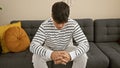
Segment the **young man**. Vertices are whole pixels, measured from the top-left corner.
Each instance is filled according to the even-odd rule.
[[[30,50],[33,54],[33,58],[32,60],[34,68],[48,68],[46,62],[52,60],[53,60],[55,64],[64,64],[64,65],[70,61],[73,61],[73,65],[72,68],[84,68],[86,67],[87,59],[88,58],[86,54],[86,53],[89,49],[89,45],[87,40],[85,36],[77,22],[71,19],[67,19],[69,18],[70,9],[68,5],[64,2],[56,2],[52,7],[52,19],[49,19],[43,22],[40,26],[32,41],[30,45]],[[73,39],[77,42],[78,46],[74,46],[72,41]]]

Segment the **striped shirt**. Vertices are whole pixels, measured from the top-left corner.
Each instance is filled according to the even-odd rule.
[[[71,39],[74,39],[77,43],[78,44],[77,49],[70,52],[69,53],[71,57],[72,60],[78,56],[83,54],[87,52],[89,49],[89,45],[87,40],[79,25],[75,20],[69,19],[67,23],[65,23],[64,27],[61,29],[57,29],[54,24],[52,20],[51,19],[47,19],[49,20],[44,21],[40,26],[33,39],[30,45],[30,50],[32,53],[40,55],[42,57],[50,58],[53,51],[58,50],[65,50],[71,41]],[[43,45],[44,42],[47,47],[46,49]]]

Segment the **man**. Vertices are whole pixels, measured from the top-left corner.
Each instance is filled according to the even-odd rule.
[[[46,62],[52,60],[53,60],[55,64],[62,64],[66,65],[69,61],[73,61],[73,65],[72,68],[84,68],[86,67],[87,59],[88,58],[86,54],[86,53],[89,49],[89,45],[87,40],[85,36],[77,22],[71,19],[69,19],[70,8],[69,7],[65,2],[56,2],[52,7],[52,18],[45,21],[41,24],[32,41],[30,45],[30,50],[33,54],[33,58],[32,60],[34,68],[48,68]],[[78,46],[73,46],[72,40],[74,39],[77,42]]]

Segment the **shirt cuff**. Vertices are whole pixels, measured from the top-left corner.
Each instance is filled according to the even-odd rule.
[[[47,50],[46,53],[46,57],[50,59],[51,59],[51,55],[53,51],[49,50]]]
[[[75,51],[73,51],[69,53],[71,57],[71,60],[74,60],[76,57]]]

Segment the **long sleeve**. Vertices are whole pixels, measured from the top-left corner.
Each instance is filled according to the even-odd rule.
[[[76,57],[85,53],[89,50],[89,46],[88,41],[82,30],[78,24],[77,24],[74,29],[73,36],[74,39],[77,43],[78,44],[77,49],[71,52],[70,51],[71,60],[75,59]]]
[[[53,50],[50,50],[42,46],[46,39],[45,30],[44,32],[44,27],[41,25],[35,35],[30,45],[30,50],[32,53],[40,55],[42,57],[50,58],[52,51]]]

